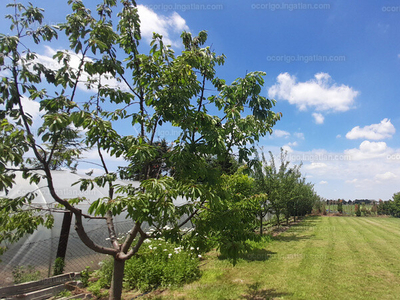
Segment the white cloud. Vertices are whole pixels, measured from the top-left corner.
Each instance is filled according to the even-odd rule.
[[[327,166],[327,164],[325,163],[313,162],[310,164],[305,166],[306,169],[309,170],[317,169],[326,168]]]
[[[290,133],[286,131],[277,129],[275,130],[274,130],[271,136],[273,137],[282,138],[280,137],[288,138],[290,135]]]
[[[328,182],[326,181],[320,181],[319,184],[322,185],[328,184]]]
[[[165,43],[174,46],[182,46],[181,41],[179,37],[182,31],[188,31],[189,27],[187,26],[186,22],[177,12],[173,12],[170,17],[159,15],[149,8],[143,5],[138,5],[137,7],[141,22],[141,33],[142,37],[148,41],[152,40],[153,32],[157,33],[162,35]]]
[[[304,134],[304,133],[303,133],[298,132],[294,133],[294,136],[300,139],[304,140],[305,139]]]
[[[32,118],[32,120],[33,124],[31,129],[36,129],[41,126],[40,106],[39,102],[30,99],[26,96],[22,94],[21,101],[22,105],[25,113],[29,114]],[[14,125],[16,121],[15,121],[10,118],[9,121]],[[3,110],[5,106],[2,104],[0,107]],[[14,108],[16,108],[16,105],[14,105]]]
[[[400,183],[400,149],[393,149],[383,142],[364,141],[359,147],[338,152],[333,152],[322,149],[316,149],[309,151],[299,151],[294,149],[287,155],[288,160],[295,164],[303,163],[301,170],[302,174],[310,181],[315,184],[316,192],[323,197],[330,199],[340,198],[351,199],[388,199],[392,197],[393,193],[398,192],[398,187]],[[275,157],[278,157],[279,152],[275,152]],[[329,184],[320,184],[325,181]]]
[[[322,114],[318,113],[313,113],[312,116],[314,117],[316,125],[317,124],[323,124],[324,122],[324,116]]]
[[[286,145],[282,146],[282,148],[283,150],[289,152],[287,153],[292,153],[293,151],[293,150],[289,145]]]
[[[82,154],[82,157],[91,161],[97,160],[101,160],[100,159],[97,148],[92,148]],[[102,151],[102,155],[104,159],[106,162],[115,161],[125,161],[123,157],[119,157],[111,156],[108,152]]]
[[[22,97],[21,101],[25,112],[31,115],[34,123],[40,120],[40,104],[37,102],[28,98],[29,97],[23,96]]]
[[[342,137],[339,133],[336,137],[337,139],[338,137],[338,139]]]
[[[346,150],[344,152],[345,154],[350,156],[352,160],[366,160],[374,158],[383,157],[387,157],[390,152],[385,142],[376,142],[364,141],[360,144],[359,149],[354,148]]]
[[[372,140],[380,140],[392,137],[395,132],[396,132],[395,128],[389,119],[385,118],[378,124],[374,124],[361,128],[358,126],[354,127],[351,131],[346,134],[346,139],[358,139],[362,138]]]
[[[353,184],[358,182],[358,180],[359,179],[355,178],[351,180],[347,180],[344,182],[349,183]]]
[[[289,101],[290,104],[294,104],[301,110],[305,110],[310,107],[314,108],[318,111],[330,111],[341,112],[349,110],[353,106],[355,99],[359,93],[352,88],[343,84],[339,86],[332,82],[330,75],[326,73],[319,73],[315,75],[313,79],[305,82],[297,82],[296,77],[291,75],[288,73],[281,73],[277,78],[277,84],[273,85],[268,91],[269,97],[276,98],[274,97]]]
[[[287,153],[292,153],[295,151],[291,148],[294,147],[298,146],[298,144],[295,140],[295,142],[290,142],[287,144],[283,146],[282,147],[283,150],[289,152]]]
[[[46,67],[53,70],[58,70],[63,66],[57,62],[59,61],[53,59],[53,57],[58,51],[49,46],[45,46],[45,51],[43,55],[39,54],[37,56],[37,62],[42,63]],[[129,89],[125,83],[117,81],[117,79],[110,74],[106,74],[101,76],[101,85],[106,86],[119,88],[122,90],[126,91]],[[79,67],[82,57],[82,55],[69,51],[65,52],[70,56],[69,66],[73,69],[77,71]],[[85,72],[82,72],[80,80],[78,84],[78,88],[83,91],[89,91],[87,84],[89,78],[89,74]],[[91,90],[97,91],[97,84],[92,84]],[[92,62],[91,58],[85,58],[85,61]],[[98,76],[93,76],[92,80],[93,79],[98,79]]]
[[[389,171],[387,172],[382,174],[378,174],[373,178],[376,180],[383,181],[390,180],[398,177],[393,173]]]

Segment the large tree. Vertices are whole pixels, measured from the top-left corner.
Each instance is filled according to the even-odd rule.
[[[216,67],[224,64],[225,57],[204,46],[208,35],[203,31],[194,37],[188,32],[181,33],[184,49],[177,57],[171,48],[164,43],[161,35],[154,33],[148,54],[140,54],[138,46],[141,39],[139,14],[134,1],[124,0],[119,4],[114,0],[105,0],[99,4],[95,15],[79,0],[68,0],[72,10],[66,17],[66,22],[57,28],[45,25],[42,9],[15,3],[7,5],[15,11],[10,16],[12,35],[0,34],[0,70],[4,75],[0,84],[0,152],[0,190],[6,191],[15,185],[16,171],[32,181],[45,180],[51,195],[57,203],[75,216],[75,231],[86,246],[97,252],[114,257],[114,269],[110,299],[121,299],[124,262],[137,253],[144,240],[162,236],[179,240],[180,228],[212,207],[222,196],[213,190],[219,184],[224,168],[214,168],[209,159],[225,163],[236,150],[239,160],[246,160],[252,152],[252,144],[257,142],[261,136],[271,133],[273,124],[281,117],[270,110],[275,103],[260,95],[264,72],[251,72],[229,84],[216,76]],[[78,205],[85,198],[64,199],[56,192],[52,175],[55,155],[65,147],[65,136],[69,128],[80,129],[85,147],[96,150],[104,171],[103,175],[79,181],[81,191],[97,186],[108,187],[108,197],[96,200],[91,205],[88,214],[84,214]],[[0,200],[0,242],[5,239],[14,240],[26,233],[30,233],[41,224],[51,225],[51,218],[24,209],[34,197],[33,192],[15,199],[4,197]],[[53,55],[60,68],[54,69],[39,62],[36,52],[38,48],[29,49],[29,38],[36,44],[54,39],[63,34],[69,39],[70,48]],[[109,168],[104,154],[129,159],[134,173],[140,174],[140,187],[116,185],[117,171]],[[100,246],[88,236],[83,221],[85,219],[102,219],[109,232],[110,243],[108,247]],[[172,125],[179,133],[169,151],[161,151],[156,141],[158,130],[165,128]],[[125,211],[135,223],[122,242],[118,241],[113,219]],[[39,102],[43,121],[36,133],[33,129],[33,120],[25,105],[31,101]],[[156,160],[173,170],[173,178],[152,170]],[[121,132],[115,124],[119,122],[139,127],[139,134]],[[173,202],[179,196],[188,200],[186,205],[176,207]],[[84,83],[91,95],[79,93],[78,87]],[[154,227],[155,231],[150,235],[144,231],[144,223]],[[221,241],[221,249],[231,248],[233,235],[226,244]],[[68,151],[68,159],[73,160],[80,152]],[[31,152],[34,156],[35,164],[27,157]],[[113,9],[119,6],[119,14],[114,14]],[[234,248],[223,253],[236,253]],[[240,232],[232,231],[243,240]],[[116,85],[108,84],[111,78]],[[216,90],[211,95],[209,89]]]

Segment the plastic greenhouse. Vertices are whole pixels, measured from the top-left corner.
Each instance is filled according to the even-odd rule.
[[[5,286],[13,283],[16,272],[33,272],[42,278],[52,276],[64,213],[53,212],[54,220],[54,226],[51,230],[41,227],[32,234],[25,237],[15,244],[7,245],[8,249],[0,258],[0,286]],[[89,176],[75,174],[68,171],[52,171],[56,192],[63,198],[85,197],[88,201],[77,206],[84,212],[87,212],[90,203],[99,198],[106,197],[108,193],[107,189],[96,187],[92,190],[80,191],[79,184],[72,186],[73,183],[77,182],[81,178],[89,178]],[[105,256],[97,253],[89,249],[81,242],[74,229],[74,217],[72,219],[65,259],[65,272],[78,272],[83,270],[87,266],[94,268]],[[22,178],[21,174],[17,174],[15,187],[9,191],[7,197],[14,198],[25,194],[30,191],[35,191],[37,195],[33,202],[34,205],[39,205],[44,208],[53,208],[56,203],[51,196],[46,184],[46,180],[42,180],[39,184],[30,184],[28,180]],[[89,236],[94,239],[97,243],[106,246],[110,246],[107,240],[108,232],[103,220],[90,220],[84,219],[84,225]],[[125,219],[126,215],[119,215],[115,219],[117,234],[122,235],[131,229],[133,224],[133,220]],[[129,183],[134,185],[139,186],[139,182],[131,181],[120,181],[115,183],[125,184]],[[0,193],[0,197],[4,197],[5,193]]]

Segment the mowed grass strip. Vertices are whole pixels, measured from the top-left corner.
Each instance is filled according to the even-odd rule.
[[[153,298],[158,299],[347,299],[400,299],[400,219],[386,218],[327,217],[309,217],[280,235],[274,238],[272,242],[265,244],[265,249],[258,250],[246,256],[234,267],[227,261],[218,259],[216,253],[209,253],[202,267],[203,275],[199,281],[174,290],[166,291]]]

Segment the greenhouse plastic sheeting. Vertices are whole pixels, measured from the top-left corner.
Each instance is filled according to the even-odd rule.
[[[13,273],[18,272],[18,268],[29,268],[39,273],[42,278],[52,275],[59,239],[61,227],[64,213],[53,213],[55,221],[53,229],[48,229],[41,227],[32,234],[25,237],[15,244],[7,244],[8,250],[0,258],[0,286],[11,285],[15,279]],[[79,197],[85,197],[88,201],[80,203],[77,207],[86,213],[91,202],[100,198],[108,197],[108,189],[94,186],[94,190],[80,191],[80,184],[72,185],[77,182],[82,178],[91,178],[88,176],[75,174],[67,171],[53,171],[52,175],[55,189],[58,195],[62,198],[67,199]],[[67,248],[65,271],[81,271],[87,266],[95,267],[99,261],[105,258],[104,255],[96,253],[88,248],[81,242],[74,229],[74,219],[73,217]],[[9,191],[7,197],[14,198],[25,194],[30,191],[34,191],[38,194],[32,203],[47,208],[52,208],[56,204],[49,191],[46,180],[42,179],[39,184],[30,184],[28,180],[22,178],[21,174],[16,173],[15,186]],[[110,242],[107,240],[108,234],[107,228],[104,220],[92,220],[84,219],[83,221],[87,233],[95,242],[104,246],[110,246]],[[126,214],[122,214],[114,218],[116,230],[118,235],[125,235],[133,226],[133,221],[126,218]],[[121,180],[114,183],[121,184],[131,184],[136,187],[140,186],[138,181],[123,181]],[[179,205],[183,203],[181,198],[175,204]],[[0,197],[5,197],[4,193],[0,193]]]

